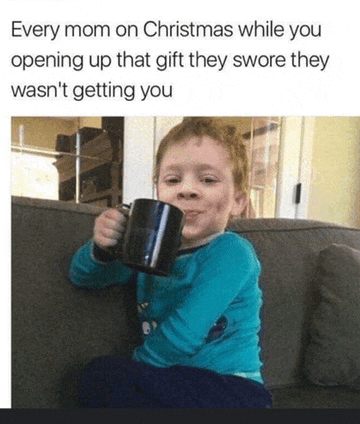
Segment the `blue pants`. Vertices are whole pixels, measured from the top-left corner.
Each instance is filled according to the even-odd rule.
[[[270,392],[261,384],[241,377],[229,375],[222,375],[212,371],[184,366],[174,366],[167,368],[161,368],[117,357],[100,357],[91,362],[81,376],[78,397],[81,406],[87,408],[260,408],[271,407],[272,402]]]

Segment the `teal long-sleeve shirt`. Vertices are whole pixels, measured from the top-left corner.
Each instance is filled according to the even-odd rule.
[[[252,245],[245,239],[234,233],[224,232],[206,245],[195,249],[180,251],[170,277],[160,277],[138,272],[137,285],[137,303],[143,331],[143,344],[135,349],[133,359],[159,367],[166,367],[174,365],[183,365],[209,369],[224,374],[245,375],[253,375],[256,380],[262,382],[260,371],[261,366],[259,341],[260,313],[262,294],[258,284],[260,265]],[[102,263],[96,260],[92,254],[93,243],[91,240],[81,247],[74,256],[70,268],[69,277],[74,285],[91,288],[100,288],[115,284],[122,284],[127,282],[133,274],[131,270],[117,261]]]

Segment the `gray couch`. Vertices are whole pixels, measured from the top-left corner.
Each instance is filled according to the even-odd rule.
[[[77,289],[69,283],[67,273],[72,254],[91,237],[94,218],[102,210],[92,206],[22,198],[12,198],[12,408],[74,408],[72,378],[75,372],[93,358],[101,355],[118,354],[128,356],[139,340],[135,310],[130,291],[115,287],[100,291]],[[260,282],[264,293],[261,339],[264,365],[263,372],[267,387],[272,391],[274,408],[360,408],[360,391],[345,385],[321,385],[310,382],[304,370],[304,359],[310,336],[313,313],[319,302],[315,276],[320,252],[334,242],[360,250],[360,230],[345,228],[330,224],[300,220],[274,219],[235,220],[231,225],[231,229],[240,233],[252,242],[258,253],[263,269]]]

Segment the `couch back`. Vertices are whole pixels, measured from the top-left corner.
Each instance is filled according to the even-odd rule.
[[[13,198],[12,203],[12,408],[52,408],[67,407],[63,384],[70,371],[98,356],[112,354],[130,355],[133,348],[139,341],[135,306],[125,288],[115,287],[100,291],[77,289],[68,282],[68,268],[73,252],[91,237],[94,218],[102,209],[91,206],[33,199]],[[293,384],[300,381],[302,354],[307,335],[307,324],[314,302],[312,283],[318,252],[332,243],[344,244],[360,249],[360,231],[317,222],[280,219],[251,219],[234,221],[230,228],[250,240],[258,253],[262,265],[261,284],[264,295],[261,337],[264,364],[263,373],[269,388]]]

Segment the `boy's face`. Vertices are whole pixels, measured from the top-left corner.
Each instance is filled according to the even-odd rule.
[[[160,168],[157,190],[159,200],[172,204],[185,212],[186,220],[183,232],[183,246],[189,247],[197,245],[204,239],[212,235],[225,230],[230,216],[239,216],[246,205],[246,199],[235,189],[233,174],[233,166],[229,159],[228,150],[209,137],[205,136],[200,139],[196,137],[191,137],[171,147],[165,152]]]

